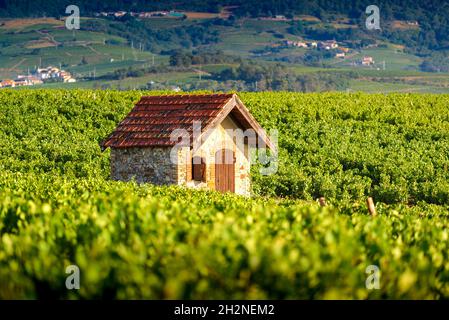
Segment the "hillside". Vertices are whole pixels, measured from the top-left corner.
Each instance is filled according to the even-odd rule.
[[[35,88],[77,88],[179,90],[189,91],[198,90],[295,91],[307,92],[316,91],[415,92],[449,93],[449,70],[447,66],[447,54],[444,47],[430,50],[426,44],[413,42],[424,31],[422,26],[410,26],[406,20],[393,20],[386,23],[384,33],[369,33],[360,26],[363,19],[349,19],[347,15],[338,15],[338,19],[330,15],[317,16],[301,15],[280,19],[265,17],[250,17],[233,15],[228,18],[186,11],[186,18],[166,18],[162,17],[142,18],[135,16],[82,17],[79,30],[71,31],[64,28],[64,16],[56,18],[4,18],[0,20],[0,79],[14,79],[20,75],[30,74],[38,67],[54,66],[69,72],[77,79],[77,83],[46,83]],[[339,47],[331,50],[308,47],[298,47],[291,44],[303,43],[309,44],[335,40]],[[374,62],[367,65],[360,64],[364,57],[371,57]]]
[[[290,298],[449,298],[448,232],[449,182],[447,168],[449,161],[448,95],[400,94],[383,95],[331,93],[320,94],[278,93],[244,93],[238,94],[264,128],[279,130],[279,171],[273,176],[260,176],[256,166],[253,171],[254,196],[250,199],[228,194],[193,191],[175,187],[158,187],[111,181],[109,177],[109,152],[101,152],[98,144],[127,113],[141,95],[157,93],[138,91],[40,90],[7,90],[0,90],[0,233],[0,278],[9,278],[8,282],[0,282],[0,298],[223,298],[285,299]],[[82,289],[69,292],[64,288],[65,266],[76,263],[82,271]],[[382,272],[380,290],[365,290],[366,267],[376,264]],[[376,217],[368,215],[365,202],[367,196],[374,196],[378,213]],[[329,205],[323,208],[315,202],[318,196],[325,196]]]

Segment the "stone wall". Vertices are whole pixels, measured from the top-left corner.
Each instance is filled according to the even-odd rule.
[[[250,152],[247,144],[237,145],[234,136],[230,134],[228,130],[240,129],[233,119],[227,117],[221,124],[214,128],[212,128],[210,133],[200,147],[195,153],[195,156],[200,156],[206,160],[206,182],[192,181],[192,150],[188,147],[180,147],[174,157],[174,161],[172,164],[171,157],[172,147],[158,147],[136,148],[112,148],[111,153],[111,175],[114,180],[128,181],[133,179],[140,183],[147,182],[159,185],[172,184],[182,185],[199,189],[208,189],[215,190],[215,155],[218,150],[225,149],[233,150],[236,159],[235,168],[235,193],[243,195],[250,195],[251,191],[249,170],[250,172]]]
[[[113,180],[129,181],[133,179],[139,183],[148,182],[158,185],[171,184],[178,184],[178,175],[177,166],[171,163],[170,158],[171,147],[147,147],[145,148],[111,148],[111,176]]]

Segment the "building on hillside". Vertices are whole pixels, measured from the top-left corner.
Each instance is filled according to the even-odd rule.
[[[167,16],[177,18],[183,18],[187,16],[184,13],[175,11],[173,10],[171,10],[168,14]]]
[[[274,16],[262,17],[258,18],[258,20],[273,21],[287,21],[289,20],[286,16],[282,15],[276,15]]]
[[[343,52],[339,52],[335,54],[335,58],[345,58],[345,53]]]
[[[419,22],[417,21],[406,21],[406,24],[412,26],[419,26]]]
[[[28,86],[32,85],[30,81],[27,79],[16,79],[15,81],[14,79],[15,85],[16,87],[23,86]]]
[[[306,43],[302,41],[296,41],[288,40],[284,40],[283,43],[285,46],[292,47],[300,47],[307,48],[307,43]]]
[[[70,73],[62,70],[59,73],[59,79],[63,81],[61,82],[68,83],[72,83],[76,82],[76,79],[73,78]]]
[[[138,17],[141,18],[161,17],[164,17],[168,15],[170,13],[167,11],[155,11],[151,12],[142,12],[138,14]]]
[[[60,72],[59,68],[51,66],[44,68],[38,68],[36,71],[36,76],[37,76],[43,81],[54,78],[59,78],[60,76]]]
[[[16,85],[15,81],[13,80],[5,79],[7,80],[2,80],[1,82],[1,86],[2,88],[15,87]]]
[[[42,81],[34,76],[32,76],[18,75],[16,79],[14,80],[4,80],[0,82],[0,88],[15,87],[26,86],[30,86],[43,83],[42,82]]]
[[[364,56],[361,60],[361,64],[366,66],[373,65],[375,62],[373,58],[374,57],[368,56]]]
[[[117,11],[119,12],[115,12],[114,15],[116,17],[122,17],[126,15],[128,13],[125,11]]]
[[[111,175],[113,179],[127,181],[134,179],[138,182],[148,182],[160,185],[171,184],[229,192],[245,195],[250,195],[250,157],[253,147],[275,149],[265,132],[235,94],[208,94],[206,95],[184,95],[144,96],[110,135],[101,144],[102,150],[111,147]]]
[[[16,84],[19,80],[26,83],[26,85],[33,85],[42,84],[43,82],[42,80],[37,77],[33,75],[18,75],[16,81],[15,79]]]
[[[50,66],[46,68],[38,68],[33,76],[37,77],[38,78],[44,82],[63,82],[65,83],[76,82],[76,79],[72,77],[72,75],[68,72],[52,66]]]
[[[338,43],[334,40],[326,40],[328,41],[323,41],[318,44],[318,45],[320,49],[329,50],[338,48]]]
[[[274,18],[274,20],[281,21],[285,21],[288,19],[283,15],[275,15]]]

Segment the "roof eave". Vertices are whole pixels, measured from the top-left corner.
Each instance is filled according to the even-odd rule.
[[[271,141],[264,130],[257,121],[250,113],[248,109],[244,106],[243,102],[239,99],[237,94],[233,94],[229,101],[224,105],[222,110],[210,124],[204,128],[204,130],[201,135],[197,138],[197,142],[205,141],[215,127],[223,121],[231,112],[235,106],[251,127],[261,139],[266,147],[274,152],[278,151],[276,147]]]
[[[237,95],[234,95],[235,101],[236,101],[236,105],[239,109],[240,112],[246,119],[256,133],[261,138],[264,143],[271,151],[276,152],[277,150],[276,146],[274,145],[268,136],[265,131],[257,121],[251,114],[248,109],[244,106],[243,102],[239,99]]]

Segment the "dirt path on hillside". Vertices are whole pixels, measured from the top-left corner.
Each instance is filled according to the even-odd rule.
[[[13,66],[10,68],[9,69],[10,72],[16,70],[16,68],[20,66],[20,65],[28,59],[24,58],[21,60]]]
[[[36,30],[37,33],[45,37],[43,38],[46,40],[47,40],[52,43],[56,46],[60,45],[59,44],[59,42],[55,40],[54,36],[49,33],[45,33],[39,30]]]
[[[89,49],[98,55],[110,56],[110,54],[108,54],[102,53],[97,50],[90,45],[87,44],[83,45],[83,46]]]

